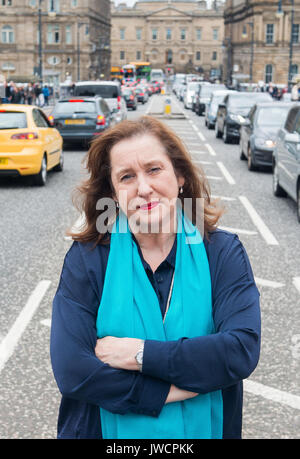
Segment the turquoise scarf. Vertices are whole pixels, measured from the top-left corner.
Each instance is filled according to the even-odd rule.
[[[212,315],[211,284],[209,265],[203,241],[199,232],[182,213],[178,213],[177,248],[173,292],[168,312],[164,324],[157,296],[146,274],[136,245],[129,229],[126,216],[120,213],[111,235],[111,244],[103,291],[97,318],[97,337],[110,336],[157,340],[162,341],[177,340],[183,337],[191,338],[215,333]],[[221,390],[209,393],[201,394],[187,401],[165,404],[158,418],[137,414],[118,415],[100,408],[102,434],[104,439],[205,439],[222,438],[223,422],[223,406]],[[126,233],[120,232],[118,228],[124,228],[125,222]]]

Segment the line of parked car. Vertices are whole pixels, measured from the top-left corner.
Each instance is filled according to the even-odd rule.
[[[300,103],[289,101],[275,101],[268,92],[241,92],[228,89],[223,85],[200,81],[190,81],[182,73],[176,83],[176,76],[173,87],[173,91],[186,108],[194,111],[200,115],[204,115],[205,124],[208,129],[214,129],[217,138],[223,139],[224,143],[239,142],[239,156],[241,160],[247,160],[248,171],[257,171],[261,168],[269,168],[273,175],[273,194],[277,197],[283,197],[290,196],[297,203],[297,216],[300,224]]]

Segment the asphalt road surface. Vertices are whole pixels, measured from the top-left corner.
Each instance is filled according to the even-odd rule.
[[[261,355],[258,367],[245,383],[243,438],[262,438],[267,439],[300,438],[300,313],[300,227],[296,215],[296,204],[289,198],[275,198],[272,193],[272,175],[269,171],[249,172],[245,161],[240,161],[238,144],[225,144],[204,126],[204,118],[196,115],[185,109],[186,119],[164,119],[181,137],[195,160],[202,165],[208,177],[213,195],[220,197],[227,210],[219,225],[238,234],[248,253],[261,295],[262,333]],[[27,180],[1,179],[0,184],[0,264],[1,278],[0,301],[0,438],[37,439],[56,438],[56,426],[60,395],[53,377],[49,355],[49,339],[52,301],[56,290],[64,257],[72,242],[65,237],[65,230],[73,225],[79,216],[72,204],[72,192],[86,174],[82,163],[86,152],[82,147],[65,149],[65,167],[62,173],[51,172],[45,188],[31,187]],[[128,118],[133,119],[148,111],[155,101],[152,97],[148,104],[139,106],[137,111],[129,112]],[[173,95],[172,106],[182,106]]]

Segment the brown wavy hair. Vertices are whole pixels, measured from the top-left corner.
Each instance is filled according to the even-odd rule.
[[[68,231],[67,234],[77,241],[84,242],[105,243],[109,241],[108,232],[104,234],[99,232],[96,226],[97,219],[104,210],[97,210],[97,201],[102,198],[109,198],[113,199],[114,191],[111,179],[110,151],[114,145],[123,140],[142,135],[150,134],[156,137],[164,147],[168,156],[172,163],[176,175],[184,177],[185,181],[182,194],[178,195],[183,204],[183,198],[191,198],[193,203],[191,215],[188,216],[195,225],[198,202],[196,198],[203,198],[204,205],[203,214],[203,227],[204,235],[208,240],[210,232],[215,231],[219,219],[225,210],[219,206],[219,200],[211,200],[209,184],[201,167],[194,164],[188,151],[181,139],[165,124],[157,119],[149,116],[143,116],[134,121],[126,120],[109,129],[93,141],[84,161],[89,175],[88,179],[79,185],[73,196],[73,202],[79,211],[85,215],[85,223],[80,232]]]

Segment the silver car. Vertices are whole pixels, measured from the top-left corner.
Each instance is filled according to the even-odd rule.
[[[286,197],[288,194],[297,204],[297,217],[300,224],[300,104],[296,103],[289,111],[284,126],[279,130],[276,141],[276,145],[273,154],[273,163],[272,167],[273,171],[273,192],[276,197]]]
[[[188,109],[191,109],[192,107],[193,96],[198,89],[200,84],[201,83],[195,82],[189,82],[186,87],[186,91],[184,95],[184,107]]]
[[[75,84],[74,92],[74,96],[92,97],[99,96],[103,98],[107,103],[111,111],[115,113],[116,121],[121,121],[127,118],[127,108],[126,103],[122,95],[120,86],[119,82],[103,81],[83,81]]]

